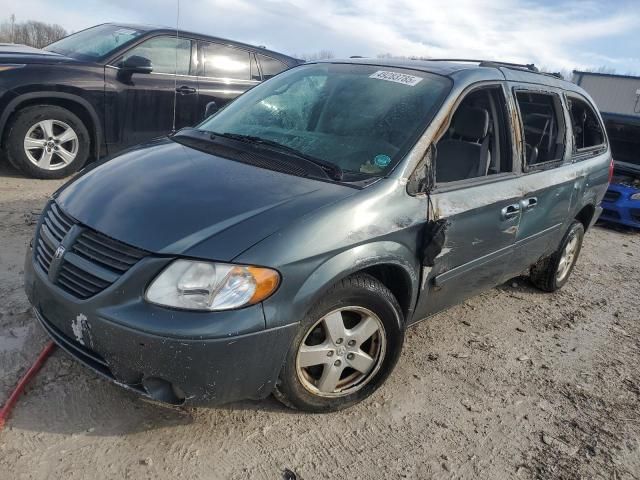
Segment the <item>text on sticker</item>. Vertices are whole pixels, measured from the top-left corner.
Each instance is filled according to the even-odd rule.
[[[369,76],[372,78],[384,80],[404,84],[410,86],[414,86],[420,82],[424,78],[406,74],[389,71],[378,71]]]

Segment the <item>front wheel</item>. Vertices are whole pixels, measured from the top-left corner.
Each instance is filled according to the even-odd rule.
[[[531,268],[530,277],[533,284],[542,290],[549,292],[555,291],[561,288],[567,281],[574,267],[580,253],[585,232],[583,224],[580,221],[574,220],[563,238],[557,251],[549,257],[542,260]]]
[[[12,165],[31,177],[45,179],[52,179],[63,178],[79,170],[87,161],[90,151],[90,138],[87,128],[79,118],[72,112],[62,107],[50,105],[38,105],[24,108],[17,113],[12,121],[5,138],[8,158]]]
[[[361,401],[373,393],[386,379],[393,369],[399,357],[404,339],[403,316],[397,301],[391,292],[381,283],[369,275],[359,274],[347,278],[335,284],[304,319],[287,355],[275,389],[275,396],[287,406],[313,412],[325,412],[343,409]]]

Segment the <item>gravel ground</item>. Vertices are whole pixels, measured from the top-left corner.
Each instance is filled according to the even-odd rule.
[[[387,384],[365,402],[345,412],[313,416],[288,410],[271,398],[261,402],[243,402],[217,408],[180,409],[163,407],[142,400],[101,379],[57,350],[20,400],[0,438],[0,479],[168,478],[203,479],[280,479],[287,467],[300,479],[475,478],[640,479],[640,266],[640,234],[595,227],[588,235],[573,277],[561,292],[547,295],[536,290],[524,279],[516,279],[417,325],[408,332],[402,358]],[[47,198],[62,182],[28,180],[3,167],[0,171],[0,404],[4,401],[15,383],[48,340],[30,312],[22,287],[23,258],[38,213]]]

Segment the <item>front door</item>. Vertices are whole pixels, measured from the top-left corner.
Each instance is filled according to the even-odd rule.
[[[260,83],[261,76],[257,66],[254,54],[244,49],[210,42],[200,42],[199,46],[201,67],[198,78],[199,93],[198,112],[203,118],[207,103],[215,102],[219,109],[252,87]]]
[[[131,56],[140,56],[150,60],[153,70],[150,74],[136,73],[132,75],[123,75],[119,69],[107,66],[105,70],[107,102],[106,115],[106,124],[112,128],[106,132],[107,140],[114,150],[140,143],[171,132],[174,126],[174,101],[175,103],[175,129],[194,125],[200,121],[197,109],[198,96],[197,89],[197,77],[191,75],[193,42],[188,39],[160,36],[145,41],[130,50],[113,63],[117,66],[119,62]]]
[[[429,217],[446,223],[442,248],[437,257],[423,261],[432,265],[423,267],[421,289],[414,317],[416,321],[462,301],[473,295],[502,282],[513,249],[521,218],[521,193],[515,184],[516,178],[513,169],[514,152],[504,84],[479,87],[466,94],[454,112],[445,134],[436,144],[435,173],[436,188],[430,194],[431,209]],[[431,241],[427,234],[425,244]]]

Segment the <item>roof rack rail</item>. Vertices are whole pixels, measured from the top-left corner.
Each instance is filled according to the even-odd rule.
[[[427,61],[435,61],[458,62],[473,63],[477,63],[481,66],[486,67],[503,67],[520,69],[524,69],[532,72],[539,73],[539,69],[533,64],[522,64],[505,62],[489,60],[475,59],[442,59],[438,58],[434,59],[431,58]]]

